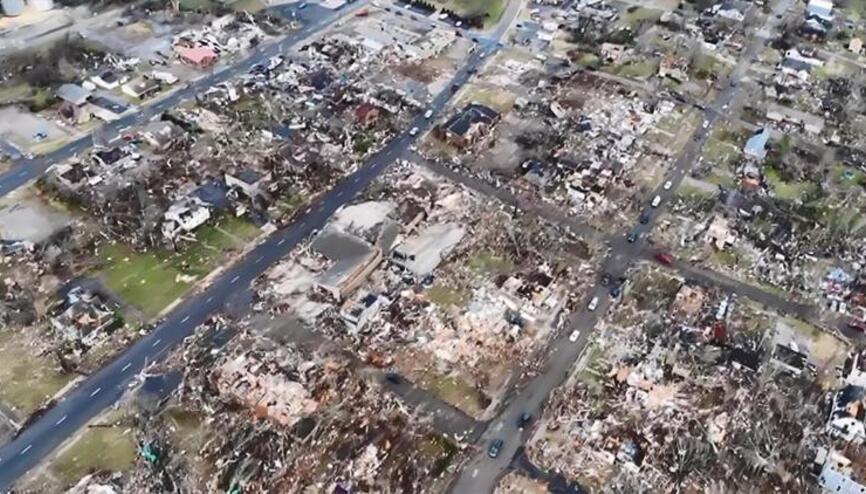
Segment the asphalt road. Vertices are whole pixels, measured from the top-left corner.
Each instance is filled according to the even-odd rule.
[[[457,494],[480,494],[493,492],[500,477],[507,471],[516,455],[530,435],[530,430],[518,427],[518,420],[522,414],[529,413],[537,417],[552,391],[564,381],[583,351],[600,316],[610,310],[613,300],[608,295],[608,289],[599,284],[590,289],[585,301],[597,300],[597,307],[592,311],[588,309],[575,314],[571,325],[551,342],[549,356],[542,371],[525,383],[483,433],[476,456],[467,463],[451,487],[451,491]],[[699,156],[704,142],[721,109],[727,108],[737,93],[739,84],[757,51],[767,42],[768,34],[780,23],[775,14],[783,14],[794,0],[782,0],[775,5],[764,26],[753,34],[753,40],[741,56],[740,61],[730,75],[729,81],[704,113],[705,121],[695,132],[666,177],[672,184],[668,187],[660,186],[651,197],[659,195],[661,202],[657,208],[646,207],[649,217],[645,223],[638,222],[629,232],[637,236],[636,243],[627,242],[623,236],[610,242],[611,253],[603,263],[603,271],[615,278],[623,276],[633,260],[642,256],[642,240],[651,229],[658,214],[672,196]],[[487,454],[487,448],[495,438],[505,442],[495,458]],[[576,342],[569,342],[569,334],[576,329],[581,332]]]
[[[229,297],[238,289],[248,285],[271,265],[283,257],[315,230],[321,229],[334,212],[354,198],[410,147],[412,143],[430,127],[435,118],[425,119],[421,111],[403,132],[394,138],[355,172],[338,182],[333,189],[324,194],[291,225],[274,233],[215,278],[210,286],[184,301],[147,335],[143,337],[65,396],[14,440],[0,448],[0,491],[9,490],[15,481],[81,427],[119,399],[137,374],[148,364],[161,359],[212,314],[218,312]],[[438,94],[425,109],[438,116],[455,91],[451,86],[462,87],[487,56],[498,49],[495,39],[480,38],[477,50],[467,58],[465,65],[457,71],[445,90]],[[227,73],[236,75],[260,60],[277,54],[299,40],[299,32],[273,46],[265,48],[254,59],[242,63],[240,68],[227,69],[215,78]],[[48,160],[34,160],[15,169],[34,178],[47,167]],[[17,172],[0,179],[5,193],[27,180]],[[57,153],[70,155],[90,142],[89,138]],[[182,95],[172,96],[171,102],[176,105]],[[171,104],[160,102],[161,107],[168,108]],[[303,31],[310,34],[314,28],[308,27]],[[219,82],[212,79],[208,84]]]
[[[105,136],[117,136],[126,128],[140,124],[176,106],[185,100],[193,99],[197,93],[204,91],[219,83],[224,82],[250,70],[253,65],[261,63],[274,56],[285,52],[296,44],[345,14],[367,5],[368,0],[359,0],[342,8],[324,15],[317,15],[315,19],[299,29],[272,43],[258,47],[246,58],[230,66],[217,68],[211,73],[204,75],[161,99],[140,108],[135,108],[119,119],[101,126],[96,132]],[[7,171],[0,175],[0,197],[5,196],[28,182],[40,177],[52,165],[70,158],[93,145],[93,135],[85,135],[49,153],[31,158],[23,157],[17,160]]]

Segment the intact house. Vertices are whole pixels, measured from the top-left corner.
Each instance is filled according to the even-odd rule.
[[[216,63],[218,57],[216,53],[212,48],[203,46],[195,47],[185,47],[181,46],[175,48],[182,63],[200,69],[205,69],[210,67]]]
[[[56,92],[56,96],[62,101],[59,111],[60,116],[65,120],[74,124],[86,123],[92,116],[87,103],[93,92],[75,84],[62,84]]]
[[[476,103],[470,103],[438,128],[444,139],[451,144],[463,148],[468,147],[482,139],[498,121],[500,117],[499,113],[487,106]]]
[[[767,145],[770,135],[770,130],[767,128],[762,128],[751,136],[746,143],[743,150],[744,154],[749,158],[759,161],[763,160],[766,156],[767,152]]]
[[[162,232],[165,238],[172,240],[176,239],[178,235],[191,232],[208,221],[211,216],[210,209],[205,202],[197,197],[192,196],[188,196],[174,203],[164,214],[164,218],[162,226]]]
[[[110,330],[123,322],[116,316],[115,309],[106,299],[96,292],[87,290],[79,285],[69,291],[63,299],[54,309],[54,314],[50,320],[52,327],[63,337],[72,341],[79,341],[88,346],[92,346]]]

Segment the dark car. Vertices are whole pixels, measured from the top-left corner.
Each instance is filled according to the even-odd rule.
[[[519,417],[517,422],[518,428],[523,429],[532,419],[532,415],[527,412],[523,412]]]
[[[612,287],[610,291],[610,296],[613,298],[617,298],[621,295],[622,291],[622,290],[621,286],[617,285],[617,286]]]
[[[493,440],[488,448],[487,453],[490,458],[497,458],[500,453],[501,449],[503,445],[503,441],[504,440],[500,439]]]
[[[601,285],[603,286],[607,286],[611,281],[611,277],[609,274],[605,273],[602,277],[600,281]]]
[[[643,211],[639,217],[639,221],[641,224],[645,224],[649,222],[650,216],[650,212],[648,211]]]
[[[630,243],[634,243],[637,241],[639,234],[636,232],[630,232],[627,236],[627,241]]]
[[[661,264],[668,266],[673,263],[673,257],[671,254],[664,252],[659,252],[654,255],[655,259]]]
[[[401,380],[401,378],[399,374],[393,372],[389,372],[385,374],[385,380],[390,383],[395,384],[400,384]]]
[[[866,324],[862,321],[855,319],[850,320],[847,325],[849,329],[863,333],[866,333]]]

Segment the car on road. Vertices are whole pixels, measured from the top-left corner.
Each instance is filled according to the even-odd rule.
[[[580,335],[580,331],[576,328],[569,336],[569,341],[572,343],[578,342],[577,341]]]
[[[432,117],[433,113],[434,112],[430,109],[429,109],[425,112],[424,117],[425,119],[429,119]]]
[[[415,136],[418,134],[419,130],[419,128],[418,127],[414,127],[409,131],[410,136]]]
[[[630,243],[635,243],[639,237],[639,233],[637,232],[631,231],[627,236],[627,241]]]
[[[531,414],[527,412],[523,412],[518,418],[517,425],[519,429],[523,429],[532,419],[532,415]]]
[[[665,191],[670,190],[673,184],[671,183],[673,182],[669,180],[664,183],[663,188]]]
[[[649,211],[644,211],[640,214],[639,218],[639,222],[642,224],[647,224],[649,221],[651,216]]]
[[[606,273],[602,275],[600,282],[602,286],[606,286],[611,282],[611,278],[610,274]]]
[[[709,122],[708,120],[704,120],[702,124],[702,128],[705,129],[707,129],[709,126]]]
[[[651,207],[656,208],[660,205],[661,201],[662,200],[660,195],[656,195],[653,199],[651,203]]]
[[[598,296],[594,296],[590,301],[587,306],[588,311],[595,311],[598,306],[599,300]]]
[[[609,293],[610,293],[611,298],[617,299],[621,294],[622,290],[621,286],[618,285],[611,288]]]
[[[666,266],[670,266],[673,262],[674,258],[670,253],[664,252],[659,252],[654,255],[655,260],[662,264]]]
[[[847,327],[852,330],[860,332],[866,334],[866,322],[857,319],[853,319],[848,322]]]
[[[385,380],[390,383],[395,384],[400,384],[401,380],[401,379],[400,375],[394,372],[389,372],[385,374]]]
[[[487,453],[490,458],[497,458],[499,455],[503,445],[503,439],[494,439],[490,444],[488,448]]]

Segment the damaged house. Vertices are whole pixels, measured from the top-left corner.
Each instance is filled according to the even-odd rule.
[[[121,324],[121,320],[116,314],[114,309],[101,295],[78,286],[69,291],[55,309],[55,314],[50,320],[52,327],[64,338],[71,341],[79,341],[88,346],[92,346],[110,330]]]

